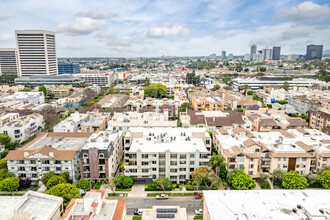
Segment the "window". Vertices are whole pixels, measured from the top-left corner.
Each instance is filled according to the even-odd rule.
[[[177,165],[177,161],[171,161],[170,164],[172,166],[176,166]]]
[[[142,159],[148,159],[148,154],[142,154]]]
[[[186,164],[186,161],[180,161],[180,164]]]
[[[249,171],[248,173],[249,175],[253,175],[253,171]]]
[[[102,153],[100,153],[99,156],[99,158],[104,158],[104,154]]]
[[[152,168],[152,171],[157,171],[157,168]]]
[[[159,154],[159,158],[161,159],[165,159],[165,154]]]
[[[190,165],[194,165],[194,161],[190,161]]]
[[[244,165],[237,165],[238,170],[239,169],[244,168]]]
[[[322,161],[327,161],[327,158],[323,157]]]
[[[254,166],[255,165],[251,164],[250,163],[249,168],[253,168]]]
[[[83,158],[88,158],[88,154],[86,153],[84,153],[83,156]]]
[[[170,157],[172,159],[177,159],[177,154],[171,154]]]
[[[190,158],[195,158],[195,154],[190,154]]]
[[[32,164],[36,164],[36,160],[31,160],[30,163]]]
[[[194,168],[190,168],[190,172],[194,172]]]
[[[235,165],[229,165],[229,169],[234,169],[235,167]]]
[[[255,160],[252,158],[251,157],[250,162],[253,162]]]
[[[186,155],[180,155],[180,159],[186,159]]]
[[[178,170],[182,171],[186,171],[186,168],[181,168]]]
[[[165,161],[160,161],[159,164],[160,166],[164,166],[165,165]]]
[[[37,167],[31,167],[31,171],[37,171]]]
[[[199,162],[199,165],[201,166],[205,166],[209,163],[207,162]]]
[[[152,157],[157,157],[157,154],[152,154]]]
[[[210,140],[206,140],[206,144],[209,145],[210,144]]]
[[[56,171],[61,171],[61,167],[56,167]]]
[[[260,152],[260,149],[257,148],[256,150],[255,148],[255,152]]]
[[[159,172],[165,172],[165,168],[159,168]]]
[[[170,169],[171,174],[172,173],[176,173],[177,171],[177,169]]]
[[[148,173],[149,169],[142,169],[142,173]]]
[[[300,165],[298,164],[297,163],[296,168],[300,168]]]
[[[18,167],[18,171],[25,171],[25,167]]]
[[[282,165],[280,164],[278,164],[278,168],[281,168]]]
[[[105,164],[105,159],[99,159],[99,164]]]
[[[237,157],[237,162],[244,162],[244,157]]]
[[[18,163],[20,164],[24,164],[24,160],[19,160]]]
[[[42,164],[50,164],[50,161],[49,160],[46,160],[42,161]]]
[[[55,164],[61,164],[61,161],[57,160],[56,159]]]
[[[132,159],[136,159],[136,154],[129,154],[129,158]]]
[[[148,164],[148,162],[142,161],[141,164],[143,166],[147,166]]]
[[[177,179],[177,176],[170,176],[170,179]]]
[[[50,171],[50,168],[49,167],[45,167],[44,166],[43,171]]]
[[[129,169],[129,172],[132,173],[137,173],[137,169]]]
[[[185,179],[186,177],[186,175],[179,175],[179,179]]]
[[[152,161],[152,164],[157,164],[157,161]]]
[[[126,138],[125,143],[126,144],[130,144],[130,140],[127,140]]]
[[[285,164],[283,164],[283,168],[287,168],[287,165]]]

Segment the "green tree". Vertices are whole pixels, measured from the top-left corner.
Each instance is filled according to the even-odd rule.
[[[14,150],[20,146],[20,144],[16,142],[11,142],[5,145],[6,149],[10,150]]]
[[[78,198],[80,197],[80,193],[78,189],[73,185],[69,183],[61,183],[63,184],[59,184],[47,190],[47,194],[53,195],[55,196],[62,197],[63,199],[63,205],[66,207],[73,198]]]
[[[105,183],[106,187],[107,188],[111,189],[112,193],[115,194],[115,186],[116,188],[115,181],[115,177],[109,177],[111,178],[106,178],[103,182],[104,185]]]
[[[238,190],[249,190],[254,189],[256,188],[256,184],[252,177],[245,173],[237,173],[234,177],[233,175],[231,186],[232,184],[232,188]]]
[[[14,177],[13,173],[12,172],[8,172],[7,168],[3,168],[5,169],[0,169],[0,181],[2,181],[2,180],[10,177]]]
[[[48,181],[46,185],[47,189],[49,189],[59,184],[66,183],[66,180],[61,176],[54,175],[56,176],[52,176]]]
[[[307,179],[296,172],[294,171],[289,171],[289,172],[284,174],[283,177],[282,182],[282,186],[287,189],[304,189],[309,186]]]
[[[115,177],[115,179],[114,179],[116,187],[120,189],[128,189],[132,187],[133,183],[133,178],[128,176],[117,176],[119,177]]]
[[[8,135],[2,134],[0,134],[0,144],[2,145],[6,145],[10,143],[11,139]]]
[[[9,152],[9,151],[10,150],[6,149],[1,153],[0,154],[0,158],[5,158]]]
[[[273,185],[281,186],[282,184],[282,180],[285,173],[283,170],[279,169],[276,169],[273,171],[272,178]]]
[[[41,92],[43,92],[45,97],[47,96],[47,90],[45,86],[39,86],[39,87],[38,91]]]
[[[286,91],[288,91],[290,86],[288,82],[284,82],[284,84],[280,87],[282,88]]]
[[[227,181],[231,186],[233,178],[233,177],[238,174],[240,173],[244,173],[244,167],[239,168],[241,169],[234,168],[234,170],[230,172],[228,172],[227,177]]]
[[[0,191],[11,192],[12,192],[17,189],[18,189],[19,185],[19,178],[13,177],[8,177],[10,178],[3,179],[0,183]]]
[[[220,85],[216,84],[213,88],[212,91],[216,91],[220,89]]]
[[[225,167],[227,165],[223,156],[218,154],[213,154],[210,159],[208,165],[208,166],[212,168],[215,173],[218,178],[220,174],[220,169],[221,167]]]
[[[266,67],[259,67],[259,71],[262,72],[266,72],[267,68],[266,70]]]
[[[25,88],[18,91],[22,92],[28,92],[33,91],[29,88]]]
[[[249,72],[249,68],[245,68],[244,71],[245,72]]]
[[[322,128],[322,132],[327,133],[325,134],[330,135],[330,126],[326,126]]]
[[[7,161],[6,161],[3,159],[1,159],[0,162],[0,169],[7,169]]]
[[[148,87],[150,84],[150,80],[147,76],[144,81],[144,85]]]
[[[161,177],[156,179],[155,178],[154,182],[156,186],[160,188],[165,192],[165,190],[172,187],[172,182],[169,178],[165,177]]]
[[[89,180],[85,179],[81,179],[76,183],[76,187],[80,189],[84,190],[85,194],[87,190],[88,191],[89,191],[91,187],[91,182]]]
[[[41,181],[46,187],[48,180],[49,182],[49,179],[53,177],[54,175],[55,177],[55,173],[52,171],[49,172],[44,174],[42,178],[41,177]]]
[[[319,177],[319,180],[323,188],[330,189],[330,171],[328,170],[324,171],[323,171]]]
[[[190,109],[191,111],[192,107],[191,104],[187,102],[184,103],[183,102],[179,109],[179,112],[186,112],[187,109]]]
[[[144,92],[146,97],[160,98],[165,97],[167,93],[167,89],[165,85],[161,84],[153,84],[146,87],[144,87]]]
[[[70,173],[68,171],[64,171],[60,173],[59,176],[62,176],[66,181],[67,182],[71,181],[70,180]]]

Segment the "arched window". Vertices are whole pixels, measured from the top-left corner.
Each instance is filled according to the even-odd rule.
[[[83,156],[83,158],[88,158],[88,154],[86,153],[84,153]]]
[[[104,154],[102,152],[100,155],[99,153],[99,158],[104,158]]]

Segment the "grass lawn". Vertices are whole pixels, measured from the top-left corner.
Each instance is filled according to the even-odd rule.
[[[25,194],[13,194],[15,195],[11,194],[0,194],[0,196],[21,196]]]
[[[108,193],[108,196],[111,197],[115,196],[116,197],[127,197],[128,193],[115,193],[117,194],[112,193]]]
[[[197,219],[203,219],[203,215],[196,215],[195,217],[194,215],[194,220]]]
[[[193,196],[196,194],[192,193],[165,193],[166,194],[169,196]],[[147,197],[153,197],[159,195],[164,193],[162,193],[147,193]]]
[[[133,216],[132,220],[141,220],[142,216]]]

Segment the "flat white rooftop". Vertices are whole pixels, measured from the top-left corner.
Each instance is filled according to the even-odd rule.
[[[204,198],[211,220],[217,220],[221,219],[232,220],[247,220],[251,219],[256,220],[287,220],[308,219],[304,211],[305,210],[312,216],[309,219],[319,219],[325,220],[330,218],[330,190],[262,190],[226,191],[221,191],[203,191]],[[302,209],[296,208],[299,203],[303,207]],[[319,210],[324,209],[324,216]],[[294,207],[297,212],[292,211]]]
[[[101,149],[107,149],[111,142],[115,142],[119,137],[120,139],[122,135],[122,131],[115,132],[105,131],[101,131],[97,133],[93,133],[87,141],[86,145],[83,146],[82,149],[96,148]]]

